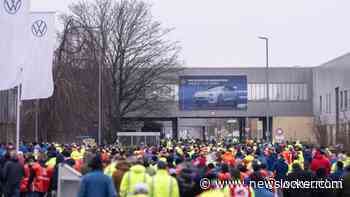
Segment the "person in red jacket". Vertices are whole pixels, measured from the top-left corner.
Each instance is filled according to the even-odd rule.
[[[288,165],[292,164],[292,155],[290,150],[286,148],[282,153],[281,153],[285,160],[288,164]]]
[[[226,151],[222,156],[222,158],[224,162],[225,163],[230,166],[233,167],[235,164],[235,159],[233,155],[230,151]]]
[[[25,158],[24,171],[24,176],[20,184],[20,189],[21,197],[26,197],[28,192],[29,192],[30,187],[29,186],[29,181],[31,172],[30,167],[31,169],[30,164],[34,162],[34,157],[32,155],[28,155],[26,159]]]
[[[229,171],[229,166],[226,164],[222,164],[221,171],[218,175],[218,179],[222,181],[229,180],[231,179],[231,175]]]
[[[31,192],[29,196],[32,197],[44,197],[45,195],[48,191],[50,184],[50,179],[47,172],[46,168],[38,162],[34,162],[31,166],[31,169],[33,173],[32,178],[29,178],[33,180],[31,184]]]
[[[317,151],[314,158],[311,163],[311,169],[313,173],[316,173],[318,169],[323,168],[326,170],[327,176],[330,174],[331,168],[331,164],[329,160],[322,151]]]

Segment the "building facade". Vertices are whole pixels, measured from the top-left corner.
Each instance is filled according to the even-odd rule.
[[[315,120],[315,125],[317,125],[319,136],[325,144],[349,144],[350,140],[349,138],[350,126],[350,60],[350,54],[346,54],[317,67],[313,68],[313,81],[314,87],[313,108]]]
[[[198,67],[186,68],[178,74],[179,84],[168,84],[168,90],[160,90],[159,94],[173,100],[167,104],[168,109],[165,113],[150,114],[140,117],[131,115],[126,118],[141,121],[153,121],[163,123],[163,136],[182,138],[199,138],[203,139],[224,137],[228,135],[261,139],[268,139],[272,138],[276,140],[282,136],[284,140],[312,142],[321,141],[322,144],[349,144],[350,140],[350,76],[350,53],[316,67],[271,67],[268,72],[269,86],[269,108],[267,104],[266,71],[265,67],[208,67],[202,68]],[[203,76],[201,77],[221,78],[227,76],[244,76],[246,80],[246,103],[244,109],[220,108],[185,110],[181,107],[181,78]],[[16,106],[16,94],[15,90],[0,92],[0,133],[2,141],[14,137]],[[270,126],[267,130],[267,111],[270,116],[269,122]]]
[[[247,90],[248,101],[246,110],[224,109],[200,110],[182,110],[179,106],[179,87],[176,85],[170,85],[174,89],[168,93],[174,97],[174,102],[170,106],[170,113],[155,116],[149,115],[149,117],[157,118],[164,117],[177,120],[171,123],[178,125],[172,127],[165,123],[164,131],[169,136],[196,138],[206,138],[219,136],[226,131],[226,135],[235,132],[241,136],[257,138],[269,138],[270,134],[265,132],[267,123],[266,118],[267,110],[269,110],[270,118],[270,128],[267,130],[271,131],[274,137],[276,130],[283,130],[283,135],[286,140],[294,140],[313,141],[313,72],[313,68],[291,67],[275,67],[269,69],[269,107],[267,107],[266,69],[262,67],[246,68],[186,68],[183,72],[179,74],[179,78],[186,76],[210,76],[215,78],[215,76],[246,76],[248,85]],[[229,128],[231,122],[236,124]]]

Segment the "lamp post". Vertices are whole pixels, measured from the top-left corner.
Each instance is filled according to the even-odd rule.
[[[101,64],[97,64],[99,65],[98,72],[99,72],[98,79],[98,111],[98,144],[101,145],[102,145],[102,66]]]
[[[258,38],[263,40],[265,41],[266,51],[266,68],[265,73],[266,91],[266,134],[269,141],[272,142],[272,133],[270,130],[270,120],[269,122],[270,116],[270,106],[269,89],[269,39],[268,37],[260,36]]]

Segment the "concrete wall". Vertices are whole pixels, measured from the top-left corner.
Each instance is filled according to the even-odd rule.
[[[349,53],[325,63],[317,67],[313,68],[313,82],[314,86],[313,111],[317,125],[322,125],[327,129],[319,130],[320,136],[324,136],[322,140],[325,145],[344,144],[347,149],[350,149],[350,128],[349,130],[350,119],[350,53]],[[348,98],[347,99],[348,105],[346,109],[341,109],[341,91],[344,95],[344,91],[347,91]],[[326,110],[327,105],[326,102],[327,95],[330,95],[330,101],[328,105],[330,105],[330,109]],[[338,113],[339,120],[338,125],[339,130],[337,130],[337,113],[336,108],[339,107],[339,115]],[[339,97],[337,103],[336,88],[339,88]],[[320,98],[322,95],[322,112],[321,109],[321,103]]]
[[[336,110],[335,112],[336,107],[335,88],[339,87],[339,91],[350,90],[350,53],[345,55],[337,58],[322,65],[318,67],[313,68],[313,79],[314,89],[313,106],[313,110],[314,116],[324,124],[335,124]],[[325,103],[327,94],[331,94],[331,113],[325,112]],[[349,119],[350,117],[349,109],[345,111],[341,111],[339,115],[341,119]],[[323,104],[323,113],[320,112],[320,96],[322,96]]]
[[[285,140],[294,141],[298,140],[302,141],[311,142],[316,142],[316,140],[313,129],[314,123],[314,119],[311,117],[274,117],[273,120],[273,126],[274,136],[276,135],[276,131],[279,127],[280,128],[284,131]]]

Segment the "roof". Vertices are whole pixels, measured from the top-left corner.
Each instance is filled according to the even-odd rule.
[[[319,67],[325,67],[338,66],[334,64],[337,63],[341,61],[347,59],[345,58],[349,58],[349,63],[350,61],[350,52],[345,54],[330,60],[316,67],[316,68]]]

